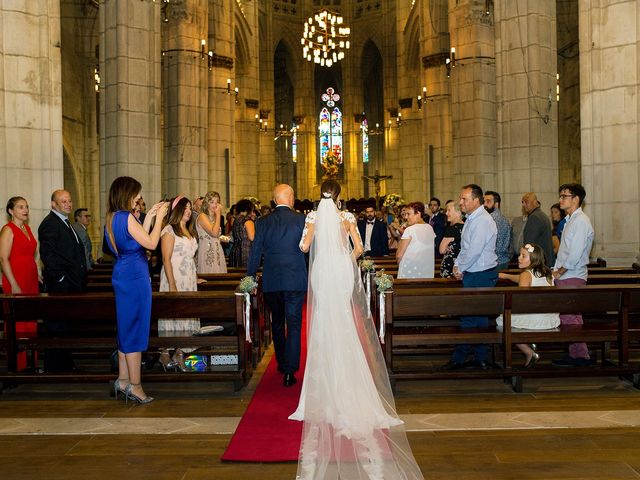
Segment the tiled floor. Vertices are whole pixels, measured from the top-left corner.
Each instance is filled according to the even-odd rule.
[[[397,408],[406,424],[413,451],[426,479],[582,479],[640,479],[640,392],[617,378],[581,379],[527,380],[524,393],[515,394],[501,380],[457,381],[398,382],[396,393]],[[294,479],[296,463],[260,464],[221,463],[220,459],[268,361],[268,355],[262,362],[248,387],[235,394],[230,384],[191,383],[146,385],[147,390],[158,399],[145,407],[108,398],[107,384],[28,385],[6,390],[0,396],[0,479],[5,480],[30,479],[76,479],[88,477],[92,480],[127,478],[162,480],[191,479],[255,480]]]

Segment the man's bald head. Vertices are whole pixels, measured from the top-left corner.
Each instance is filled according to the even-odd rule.
[[[68,191],[61,189],[53,191],[51,198],[51,208],[64,215],[68,215],[71,213],[73,206],[70,193]]]
[[[293,208],[294,202],[294,191],[292,187],[286,184],[280,184],[275,187],[273,196],[275,201],[276,205],[285,205]]]
[[[528,192],[523,195],[521,203],[523,207],[527,214],[529,214],[534,210],[539,207],[539,203],[536,194],[532,192]]]

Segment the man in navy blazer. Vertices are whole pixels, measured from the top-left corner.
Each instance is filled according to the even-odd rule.
[[[365,219],[358,221],[358,228],[364,247],[364,255],[377,257],[389,255],[389,251],[387,230],[387,226],[385,222],[376,219],[376,213],[374,207],[367,207],[365,210]]]
[[[264,255],[262,278],[263,293],[271,314],[273,339],[278,369],[284,376],[283,385],[288,386],[294,385],[297,381],[294,374],[299,368],[300,360],[300,339],[302,319],[302,309],[307,289],[307,268],[304,254],[299,247],[305,223],[305,216],[293,210],[294,198],[294,191],[289,185],[281,184],[274,189],[274,200],[277,205],[273,213],[257,219],[256,230],[248,265],[248,275],[255,276]]]
[[[87,274],[85,252],[80,239],[69,222],[68,218],[73,206],[70,193],[64,190],[55,190],[51,197],[51,212],[43,220],[39,226],[38,231],[40,246],[40,257],[44,266],[43,273],[44,283],[48,293],[64,293],[81,292],[85,290]],[[71,350],[51,348],[44,351],[44,368],[47,373],[71,371],[74,367]],[[43,325],[48,335],[53,337],[66,335],[72,328],[64,319],[48,319]]]

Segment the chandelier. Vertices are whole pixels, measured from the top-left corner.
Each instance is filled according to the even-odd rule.
[[[325,9],[316,13],[313,17],[309,17],[304,24],[304,31],[301,40],[303,47],[303,55],[306,60],[311,61],[322,66],[330,67],[335,63],[344,58],[344,50],[349,49],[350,43],[348,39],[350,34],[350,28],[344,25],[343,17],[334,12],[329,11]]]

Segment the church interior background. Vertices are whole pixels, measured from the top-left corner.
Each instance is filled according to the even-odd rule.
[[[115,176],[130,175],[142,181],[146,203],[181,193],[192,197],[216,189],[227,206],[248,195],[267,203],[276,182],[291,183],[300,199],[318,198],[321,175],[320,162],[328,149],[337,152],[345,198],[373,197],[373,182],[362,177],[377,175],[391,176],[380,184],[381,194],[398,193],[408,200],[456,199],[461,185],[473,182],[501,193],[506,217],[518,216],[523,192],[536,191],[546,212],[556,200],[560,183],[580,181],[587,190],[586,208],[596,232],[592,256],[605,258],[610,266],[635,262],[640,244],[638,182],[640,51],[640,5],[634,0],[113,0],[1,1],[0,7],[0,199],[22,194],[31,203],[31,225],[37,225],[48,210],[51,191],[63,187],[71,192],[75,207],[88,207],[99,218],[105,213],[105,193]],[[302,37],[305,24],[322,8],[338,13],[350,30],[344,58],[322,65],[303,55]],[[90,232],[95,244],[100,245],[100,222],[93,221]]]

